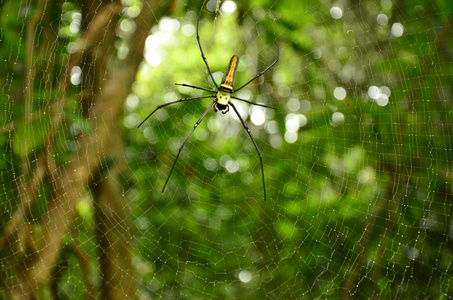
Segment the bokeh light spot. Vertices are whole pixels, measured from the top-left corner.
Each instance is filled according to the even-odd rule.
[[[404,29],[403,25],[400,23],[394,23],[392,26],[391,32],[393,36],[397,37],[401,37],[403,35]]]
[[[346,90],[342,87],[336,87],[334,90],[334,97],[338,100],[344,100],[346,96]]]
[[[342,17],[343,13],[343,10],[342,12],[341,8],[335,6],[331,8],[330,13],[331,17],[334,19],[340,19]]]

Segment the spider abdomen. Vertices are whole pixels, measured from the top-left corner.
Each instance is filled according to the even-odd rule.
[[[235,80],[236,72],[238,65],[239,61],[239,57],[237,55],[233,55],[230,60],[228,67],[222,79],[222,81],[220,87],[221,90],[231,93],[233,92],[233,87]]]

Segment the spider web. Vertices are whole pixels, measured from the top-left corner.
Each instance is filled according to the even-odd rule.
[[[0,144],[3,150],[0,163],[2,298],[63,298],[259,298],[451,298],[453,221],[451,217],[452,201],[452,5],[442,1],[361,1],[357,3],[322,1],[258,1],[254,3],[219,1],[145,3],[130,0],[107,5],[95,2],[89,6],[73,2],[0,2],[2,76]],[[233,54],[240,56],[235,86],[239,87],[275,61],[279,44],[280,58],[275,66],[235,96],[274,107],[276,111],[233,101],[249,127],[263,157],[267,197],[265,202],[259,160],[255,147],[232,109],[227,115],[210,111],[184,147],[164,193],[160,192],[181,145],[212,99],[193,100],[159,109],[139,130],[136,126],[159,105],[183,98],[210,94],[204,91],[173,85],[178,82],[214,89],[200,54],[196,38],[196,20],[200,13],[200,42],[218,85]],[[133,52],[138,33],[145,28],[145,50]],[[134,52],[140,59],[136,75],[126,81]],[[118,102],[112,90],[124,84],[124,93]],[[140,13],[148,8],[151,12],[147,19]]]

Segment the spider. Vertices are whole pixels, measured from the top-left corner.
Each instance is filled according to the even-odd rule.
[[[214,98],[207,109],[193,127],[179,149],[169,174],[163,187],[162,192],[163,193],[173,171],[180,154],[191,135],[205,117],[212,107],[215,112],[220,111],[224,114],[226,114],[231,106],[241,122],[244,128],[247,132],[253,143],[259,156],[262,176],[262,180],[264,195],[264,200],[266,200],[266,193],[262,155],[247,125],[235,106],[231,101],[232,99],[267,108],[274,109],[275,108],[236,97],[232,95],[234,93],[242,89],[261,76],[274,65],[278,62],[279,56],[279,48],[277,43],[275,42],[277,49],[277,58],[266,68],[243,85],[236,89],[233,88],[237,69],[239,61],[239,57],[237,55],[233,55],[230,60],[228,67],[222,79],[220,86],[215,81],[205,56],[200,42],[199,29],[199,21],[200,17],[197,18],[197,25],[196,36],[202,58],[206,66],[210,77],[215,86],[216,90],[185,84],[174,84],[177,85],[207,91],[214,94],[204,96],[185,98],[164,104],[159,106],[146,117],[138,126],[138,128],[150,117],[158,110],[164,107],[186,101],[209,98]]]

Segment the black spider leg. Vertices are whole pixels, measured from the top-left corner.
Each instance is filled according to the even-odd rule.
[[[182,84],[175,83],[175,85],[177,85],[186,87],[195,88],[193,89],[198,89],[214,93],[218,93],[214,90],[205,88],[202,87],[189,85],[184,83]]]
[[[137,127],[138,128],[150,117],[159,109],[170,105],[186,101],[194,100],[199,99],[209,98],[213,98],[216,96],[214,95],[209,95],[205,96],[202,96],[189,98],[185,98],[172,102],[164,104],[159,106],[144,119]]]
[[[259,73],[254,77],[246,83],[240,87],[234,90],[234,92],[236,92],[240,90],[246,86],[254,80],[260,77],[269,69],[275,64],[278,62],[279,56],[279,49],[278,44],[274,41],[277,47],[277,56],[276,60],[272,63],[265,69]]]
[[[233,108],[236,114],[240,120],[243,126],[246,130],[252,141],[256,149],[259,156],[262,174],[262,178],[264,194],[264,199],[266,202],[266,192],[265,183],[263,166],[262,157],[261,153],[252,135],[250,130],[246,124],[236,108],[232,102],[230,101],[229,103]]]
[[[165,183],[163,187],[162,192],[163,193],[168,182],[173,171],[180,154],[186,143],[194,131],[201,122],[205,117],[212,107],[216,101],[216,99],[214,99],[211,103],[208,108],[203,114],[200,119],[196,122],[192,129],[182,144],[178,151],[178,153],[173,164],[169,174]]]
[[[203,52],[202,47],[200,41],[199,32],[198,27],[199,29],[199,23],[200,15],[197,20],[197,29],[196,31],[197,35],[197,39],[201,54],[202,57],[205,63],[210,76],[217,89],[219,88],[215,80],[214,79],[211,71],[206,58]]]
[[[262,104],[261,104],[247,100],[243,99],[233,96],[230,97],[233,99],[234,99],[245,102],[250,104],[259,106],[272,109],[276,110],[276,108],[272,107]]]

